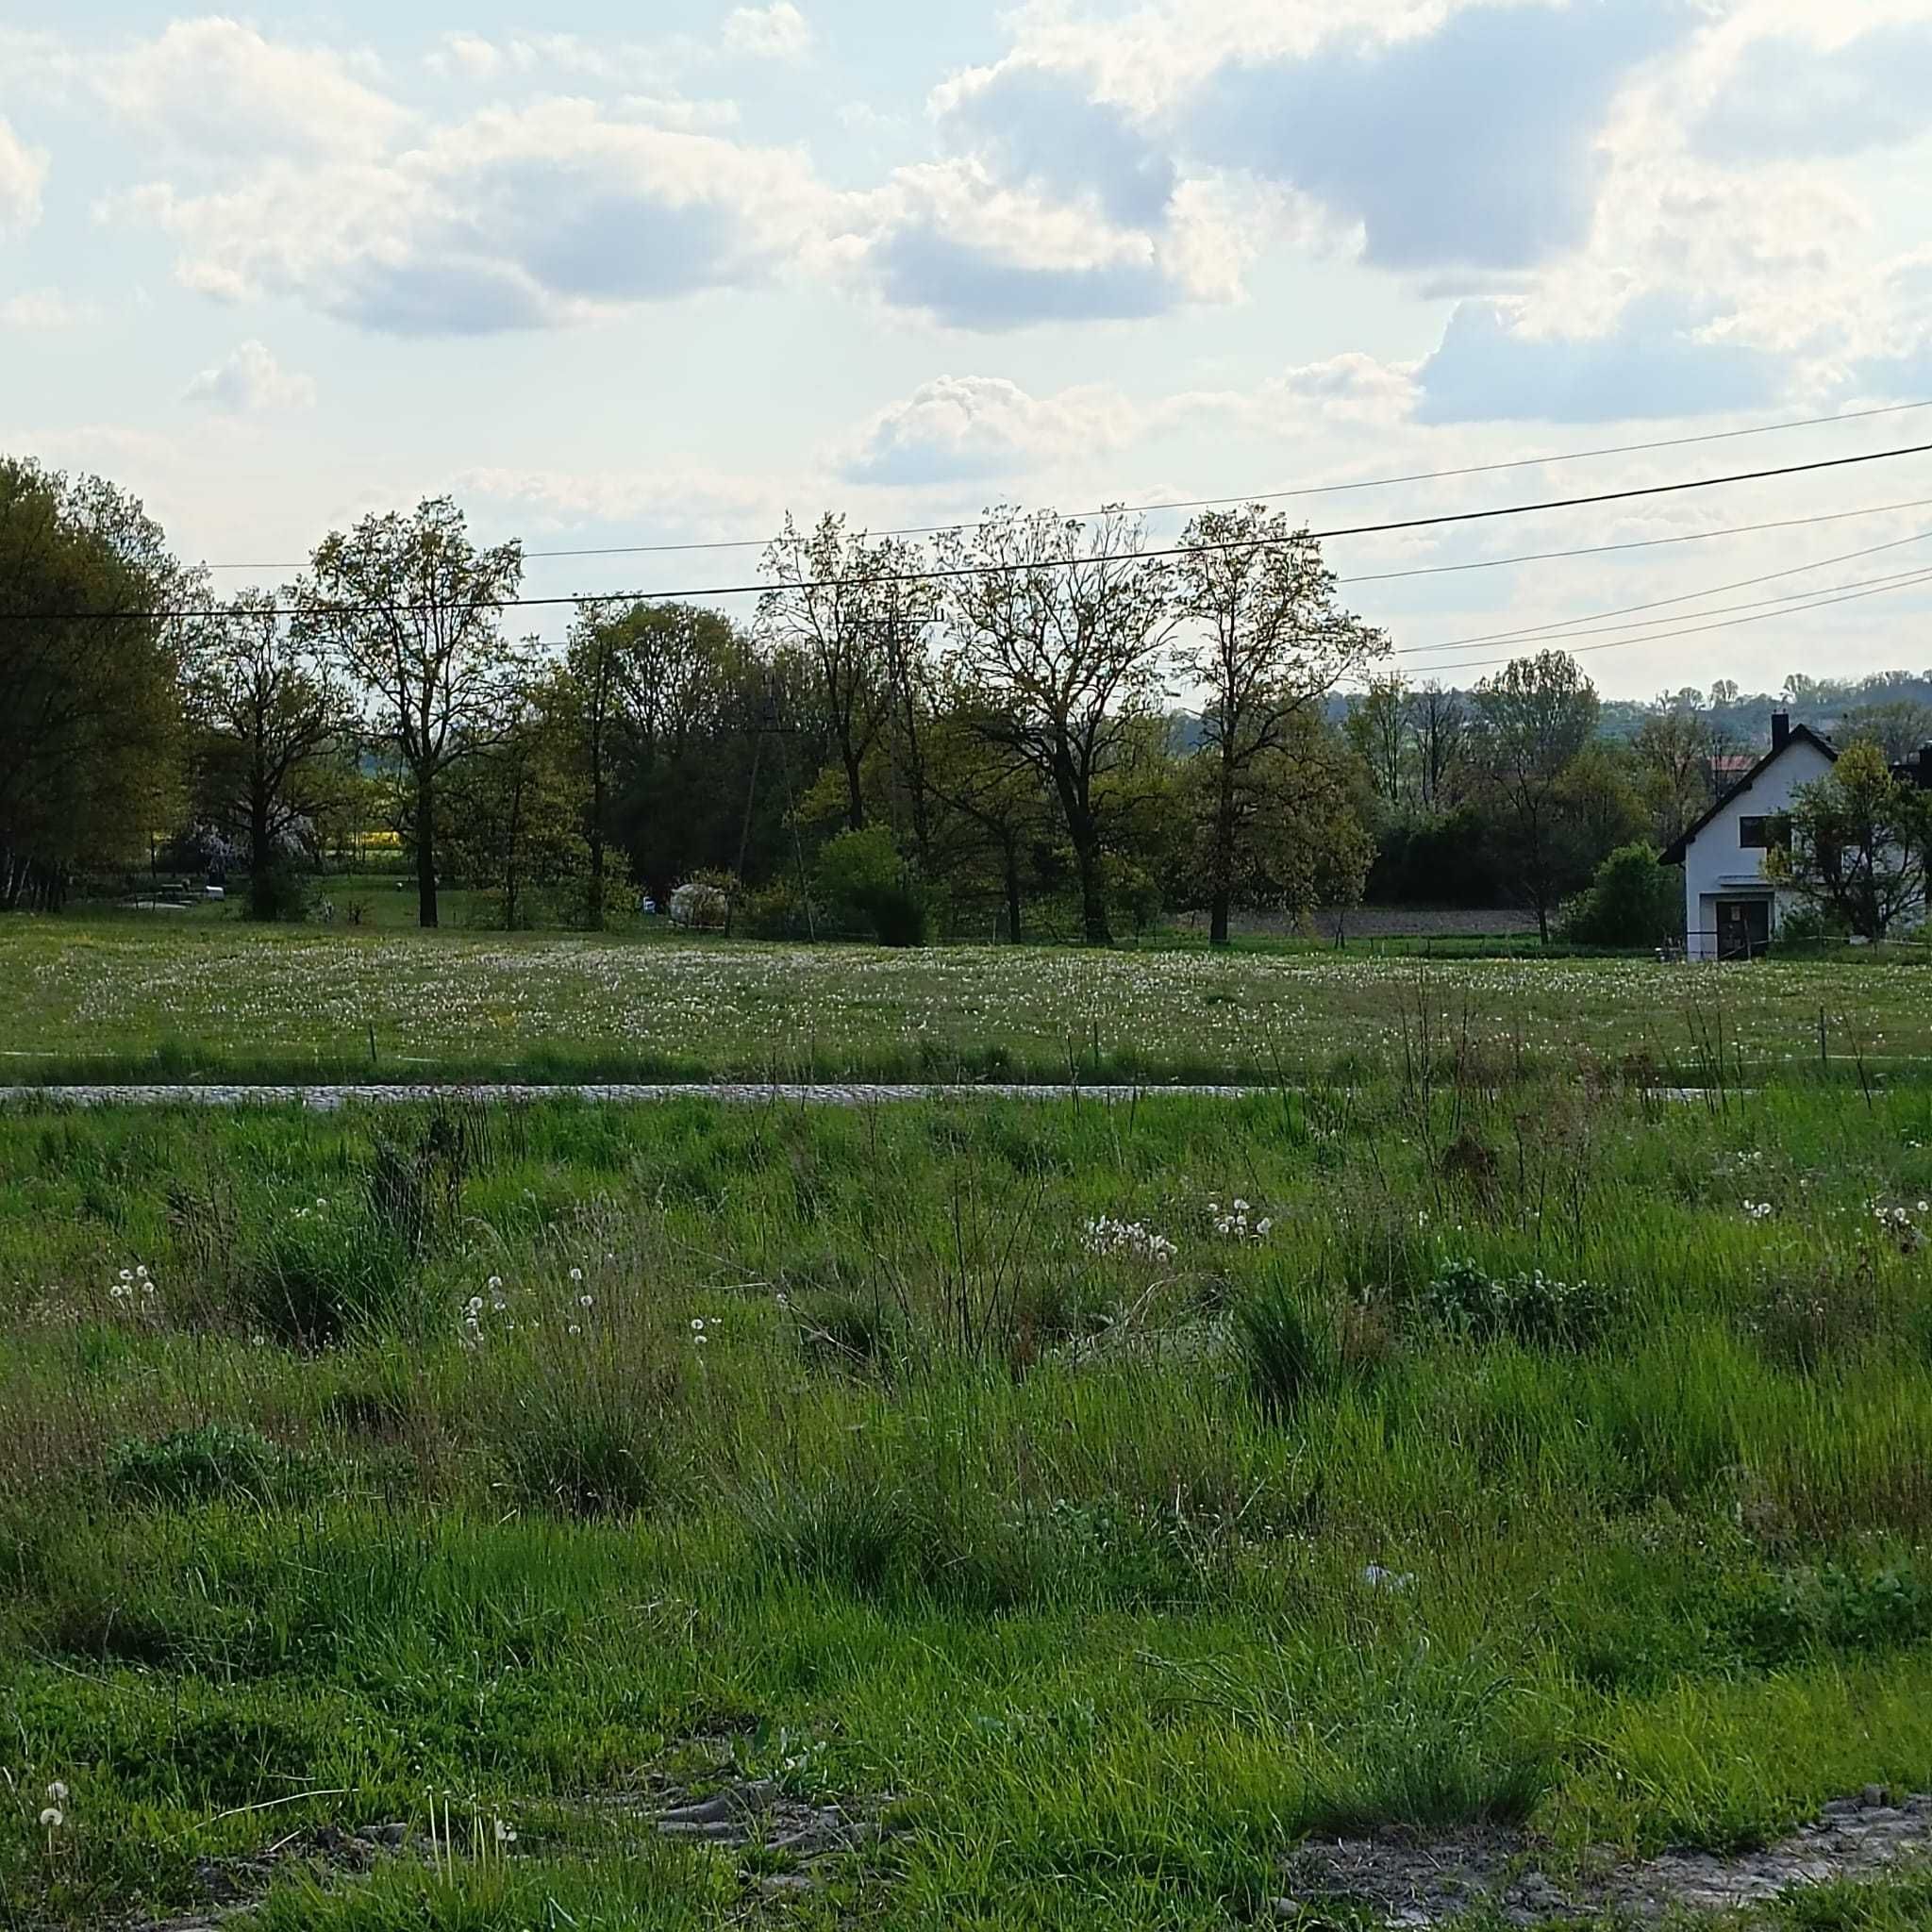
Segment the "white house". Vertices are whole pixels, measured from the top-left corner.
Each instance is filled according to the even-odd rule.
[[[1688,955],[1694,958],[1750,958],[1763,954],[1794,902],[1765,876],[1763,861],[1769,850],[1784,842],[1782,822],[1799,788],[1816,781],[1831,769],[1837,755],[1829,743],[1804,724],[1792,728],[1788,712],[1773,715],[1771,747],[1663,856],[1665,861],[1683,866]]]

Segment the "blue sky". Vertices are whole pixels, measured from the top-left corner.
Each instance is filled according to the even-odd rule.
[[[811,0],[763,5],[341,7],[232,15],[83,3],[0,31],[0,448],[108,473],[141,493],[186,555],[282,576],[329,526],[436,491],[457,493],[480,533],[547,548],[741,539],[831,508],[872,528],[949,522],[993,501],[1091,506],[1260,492],[1645,441],[1932,398],[1932,0],[1044,0],[1014,8]],[[1409,675],[1469,677],[1510,648],[1459,643],[1674,597],[1683,629],[1785,591],[1837,592],[1932,552],[1830,560],[1932,526],[1932,508],[1543,565],[1387,579],[1390,571],[1932,499],[1932,458],[1672,500],[1330,546],[1360,609],[1389,626]],[[1925,664],[1927,594],[1908,590],[1672,639],[1597,632],[1584,659],[1607,692]],[[1932,409],[1834,426],[1298,501],[1318,528],[1932,441]],[[532,563],[532,591],[690,588],[752,576],[754,549]]]

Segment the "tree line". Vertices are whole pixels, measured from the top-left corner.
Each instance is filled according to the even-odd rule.
[[[232,850],[257,917],[299,911],[318,868],[353,868],[376,833],[410,859],[421,924],[437,925],[445,881],[487,889],[504,924],[526,924],[537,906],[592,930],[691,879],[708,883],[743,930],[774,935],[858,929],[903,941],[938,928],[1009,939],[1061,933],[1099,945],[1172,909],[1201,913],[1218,945],[1241,908],[1307,911],[1427,881],[1435,904],[1473,891],[1529,906],[1543,931],[1608,852],[1637,837],[1666,841],[1718,783],[1719,760],[1676,706],[1660,703],[1627,745],[1606,741],[1599,697],[1574,659],[1550,650],[1519,659],[1465,693],[1401,683],[1387,636],[1344,607],[1315,539],[1260,506],[1203,513],[1165,556],[1125,508],[1081,520],[1004,508],[924,545],[868,535],[835,516],[784,529],[763,557],[764,593],[745,623],[692,604],[619,598],[582,604],[560,648],[517,635],[522,547],[478,544],[456,504],[441,497],[326,535],[295,583],[218,596],[134,501],[107,483],[6,459],[0,475],[0,905],[55,907],[88,870]]]

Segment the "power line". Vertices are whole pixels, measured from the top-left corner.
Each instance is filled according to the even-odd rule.
[[[1693,602],[1923,542],[1932,536],[1932,530],[1923,530],[1910,536],[1742,579],[1673,596],[1507,631],[1500,631],[1436,643],[1396,647],[1394,655],[1418,656],[1510,641],[1551,641],[1600,634],[1612,630],[1636,630],[1674,620],[1666,616],[1630,625],[1606,625],[1602,621]],[[1819,594],[1817,588],[1782,592],[1778,596],[1730,608],[1744,608]],[[1719,610],[1684,614],[1705,616],[1720,614]]]
[[[1147,515],[1350,492],[1500,473],[1572,461],[1657,451],[1889,416],[1932,408],[1932,399],[1653,441],[1246,494],[1124,506]],[[768,537],[524,551],[525,560],[582,559],[624,556],[712,553],[764,548],[777,539]],[[866,533],[874,538],[924,537],[979,525],[958,522],[952,524],[899,527]],[[204,563],[199,567],[211,571],[276,574],[302,569],[302,565],[253,563]],[[1104,514],[1108,505],[1071,514],[1076,519]]]
[[[1932,582],[1932,567],[1894,580],[1885,580],[1867,587],[1818,597],[1814,602],[1783,610],[1764,610],[1751,616],[1735,617],[1644,637],[1622,639],[1607,643],[1580,646],[1569,655],[1577,656],[1688,637],[1760,622],[1773,617],[1801,615],[1816,609],[1875,595],[1887,595]],[[1508,664],[1510,658],[1499,658],[1477,660],[1464,660],[1430,667],[1432,671],[1457,671],[1492,668]]]
[[[1844,510],[1607,543],[1447,563],[1406,567],[1398,570],[1338,576],[1337,584],[1358,585],[1508,567],[1527,563],[1571,559],[1689,543],[1856,520],[1932,507],[1932,497]]]
[[[1294,533],[1287,540],[1257,539],[1034,559],[1011,563],[970,564],[882,574],[866,578],[832,577],[778,584],[770,580],[676,591],[588,593],[478,602],[476,608],[497,610],[575,608],[600,603],[693,601],[741,595],[762,595],[776,590],[813,591],[855,587],[956,580],[980,575],[1074,569],[1109,562],[1156,561],[1206,553],[1278,548],[1281,541],[1325,541],[1470,524],[1670,495],[1932,454],[1932,442],[1855,455],[1570,497]],[[218,617],[226,614],[218,607],[158,611],[0,611],[0,621],[112,619],[132,616],[180,619]],[[386,601],[381,603],[325,607],[333,617],[373,615],[441,608],[434,605]],[[293,616],[293,609],[273,605],[256,611],[258,616]]]

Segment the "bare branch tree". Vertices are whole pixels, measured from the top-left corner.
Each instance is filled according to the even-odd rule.
[[[1141,520],[1116,507],[1091,524],[1004,508],[991,510],[971,535],[955,531],[940,541],[943,564],[966,572],[951,585],[948,612],[957,673],[973,697],[974,726],[990,742],[1006,747],[1033,768],[1058,802],[1079,875],[1085,940],[1093,946],[1111,943],[1103,867],[1107,835],[1095,785],[1124,748],[1128,726],[1168,694],[1168,646],[1177,621],[1173,575],[1167,564],[1144,555]]]

